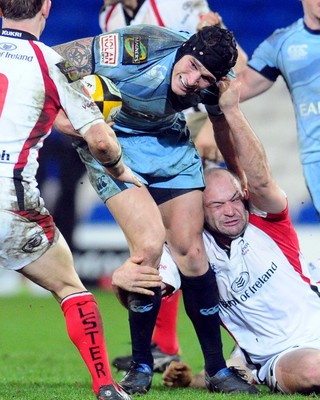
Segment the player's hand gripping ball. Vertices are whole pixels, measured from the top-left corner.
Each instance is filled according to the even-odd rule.
[[[105,77],[94,74],[82,77],[82,81],[85,85],[90,94],[102,113],[106,122],[110,122],[114,120],[121,109],[122,103],[122,99],[121,94],[119,90],[113,82],[109,79]]]

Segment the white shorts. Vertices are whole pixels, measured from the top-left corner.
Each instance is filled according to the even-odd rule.
[[[174,289],[172,293],[174,293],[178,290],[179,290],[181,285],[181,281],[179,271],[177,266],[175,262],[174,262],[169,249],[167,245],[165,244],[164,246],[162,255],[159,268],[159,272],[162,278],[164,283],[171,286]]]
[[[0,210],[0,266],[7,269],[14,270],[18,270],[37,260],[58,240],[59,232],[54,223],[52,217],[46,209],[42,206],[41,210],[11,211],[7,210]]]
[[[274,356],[267,362],[268,366],[264,383],[274,392],[281,392],[285,394],[289,394],[284,390],[282,389],[278,383],[276,373],[276,366],[278,361],[286,354],[290,352],[294,351],[298,349],[309,348],[313,348],[320,349],[320,341],[316,342],[313,342],[308,345],[299,345],[293,346],[280,353],[275,356]]]

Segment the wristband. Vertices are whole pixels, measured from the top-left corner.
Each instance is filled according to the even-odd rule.
[[[206,111],[211,115],[216,117],[217,116],[221,116],[225,114],[221,111],[221,110],[218,104],[214,105],[205,105]]]
[[[115,161],[102,163],[100,162],[101,165],[106,168],[113,168],[117,166],[121,160],[122,158],[122,151],[121,149],[120,154]]]

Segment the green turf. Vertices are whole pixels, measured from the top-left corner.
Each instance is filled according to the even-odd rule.
[[[0,297],[0,400],[18,399],[23,400],[49,400],[53,399],[66,400],[93,400],[94,396],[91,387],[90,377],[77,351],[67,336],[64,324],[64,319],[58,303],[50,297],[33,297],[28,294],[23,294],[13,297]],[[130,350],[130,345],[126,311],[116,300],[112,293],[96,290],[94,292],[102,312],[110,360],[115,356],[128,354]],[[204,390],[182,389],[176,390],[165,388],[161,383],[161,374],[155,374],[152,389],[144,398],[148,400],[164,400],[181,399],[204,400],[214,397],[215,400],[220,400],[232,397],[235,400],[243,400],[249,397],[244,395],[233,395],[211,394]],[[200,349],[190,323],[182,308],[179,318],[179,338],[183,353],[183,359],[189,363],[196,372],[202,369],[203,364]],[[224,335],[224,345],[225,355],[229,354],[233,344],[229,336]],[[285,400],[288,396],[270,394],[264,389],[261,397],[266,400],[278,397]],[[116,380],[121,380],[122,373],[113,372]],[[302,399],[304,396],[290,396],[290,400]]]

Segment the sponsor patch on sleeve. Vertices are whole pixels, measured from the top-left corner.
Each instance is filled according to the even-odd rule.
[[[79,79],[80,77],[80,75],[77,70],[69,61],[65,60],[56,64],[56,65],[64,76],[66,77],[69,83],[73,82]]]
[[[119,52],[119,41],[118,34],[105,34],[107,35],[102,35],[99,40],[100,42],[100,64],[103,65],[111,66],[115,66],[118,64]]]
[[[131,64],[129,65],[136,64],[141,64],[147,61],[148,41],[147,36],[143,35],[124,35],[124,50],[122,63],[126,65]]]

